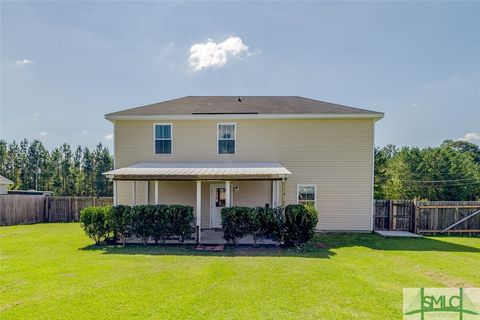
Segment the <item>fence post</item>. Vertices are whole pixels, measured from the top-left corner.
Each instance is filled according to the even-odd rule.
[[[43,218],[43,222],[47,222],[47,218],[48,206],[48,197],[46,196],[44,197],[44,201]]]
[[[388,206],[389,225],[389,229],[387,230],[392,230],[393,226],[393,204],[392,200],[387,200],[389,201]]]
[[[413,221],[412,232],[417,233],[418,226],[418,222],[417,209],[417,200],[418,199],[414,198],[413,203]]]

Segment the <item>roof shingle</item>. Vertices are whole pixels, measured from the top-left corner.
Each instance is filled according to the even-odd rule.
[[[195,115],[226,114],[272,114],[270,115],[281,114],[285,115],[294,114],[302,114],[313,115],[318,114],[341,115],[362,115],[383,116],[383,113],[367,110],[296,96],[244,96],[240,97],[236,96],[188,96],[181,98],[157,103],[107,114],[106,118],[121,116],[146,116],[177,115]]]

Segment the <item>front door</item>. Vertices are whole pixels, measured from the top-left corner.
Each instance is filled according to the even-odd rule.
[[[220,213],[221,209],[225,207],[226,203],[225,188],[225,184],[210,184],[210,220],[211,228],[221,228],[221,218]]]

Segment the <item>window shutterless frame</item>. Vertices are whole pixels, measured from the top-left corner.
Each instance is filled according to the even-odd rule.
[[[154,123],[153,126],[153,154],[162,156],[163,155],[170,156],[168,155],[173,155],[173,127],[172,123]],[[171,144],[170,153],[156,153],[156,141],[159,140],[170,140],[171,142]],[[159,126],[157,125],[170,126],[170,139],[157,139],[156,136],[156,126]]]
[[[236,155],[237,145],[237,129],[236,131],[237,126],[236,123],[217,123],[216,141],[217,141],[216,145],[216,149],[217,155]],[[221,125],[233,125],[234,127],[234,138],[232,139],[220,139],[219,134]],[[220,140],[233,140],[234,142],[234,152],[232,153],[220,153],[219,150],[219,146]]]
[[[299,192],[301,187],[313,187],[314,189],[314,197],[313,204],[314,202],[314,207],[317,208],[316,203],[317,205],[317,189],[315,184],[297,184],[296,199],[296,203],[299,204]],[[311,201],[313,200],[308,200]]]

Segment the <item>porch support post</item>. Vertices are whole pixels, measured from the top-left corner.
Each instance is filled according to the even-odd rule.
[[[280,181],[276,180],[273,180],[272,183],[272,208],[274,208],[280,206]]]
[[[113,204],[115,207],[118,203],[117,188],[117,182],[115,179],[113,182]]]
[[[145,190],[146,188],[145,197],[146,201],[145,205],[146,203],[148,206],[149,202],[149,182],[148,180],[144,182],[146,182],[146,186]]]
[[[158,205],[159,204],[158,185],[158,180],[155,180],[155,205]]]
[[[197,241],[198,245],[201,241],[201,181],[196,181],[196,225]]]
[[[132,184],[133,188],[132,186],[132,205],[133,207],[136,203],[136,181],[134,180]]]
[[[225,181],[225,206],[227,207],[231,207],[231,203],[230,188],[230,181],[226,180],[228,181]]]
[[[281,187],[282,191],[281,189],[281,199],[282,207],[285,208],[285,183],[286,185],[285,180],[285,178],[282,178]]]

